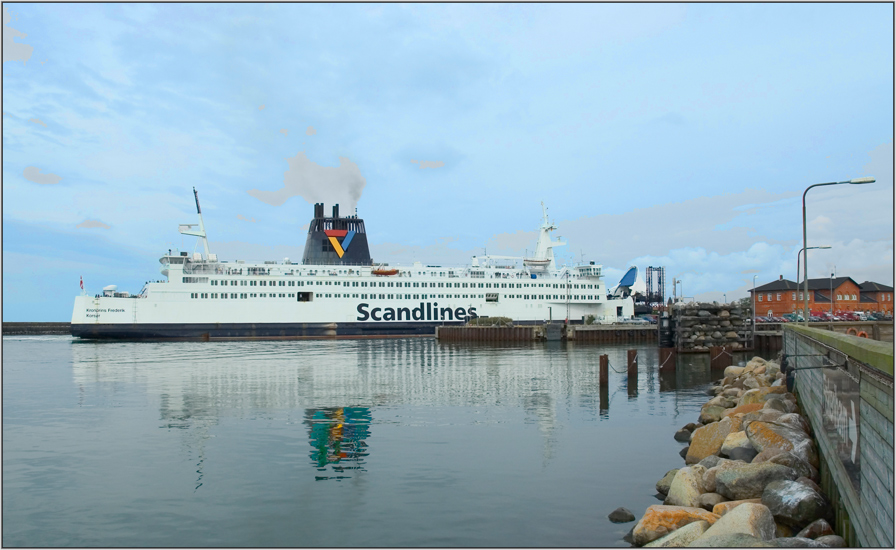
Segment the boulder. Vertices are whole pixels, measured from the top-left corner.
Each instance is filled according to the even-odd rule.
[[[744,370],[744,367],[736,366],[727,366],[724,371],[724,376],[727,377],[731,376],[732,377],[736,377],[742,374]]]
[[[759,463],[768,461],[770,458],[787,451],[777,448],[773,447],[769,447],[756,455],[752,461],[752,463]]]
[[[790,480],[780,480],[769,483],[764,490],[761,497],[763,503],[779,521],[789,525],[800,527],[807,525],[827,512],[827,503],[824,497],[801,483]]]
[[[775,547],[772,543],[744,533],[736,533],[728,535],[717,535],[706,537],[704,532],[704,536],[700,537],[688,545],[690,547],[716,548],[734,548],[757,547]]]
[[[752,372],[756,367],[768,364],[766,360],[758,356],[754,356],[745,366],[745,370],[748,372]]]
[[[702,477],[707,469],[697,464],[680,469],[676,474],[672,482],[668,493],[664,502],[665,505],[690,507],[699,507],[699,497],[704,492]]]
[[[737,406],[726,411],[724,416],[731,416],[737,414],[745,414],[753,412],[759,410],[763,408],[763,404],[759,403],[752,403],[750,404]]]
[[[756,450],[751,447],[738,447],[733,449],[728,453],[728,457],[733,460],[736,460],[750,463],[757,454]]]
[[[688,451],[685,457],[686,464],[695,464],[710,455],[714,455],[718,454],[722,444],[731,431],[732,422],[730,417],[717,422],[702,427],[694,431]]]
[[[819,480],[819,472],[812,465],[787,450],[770,458],[767,462],[784,465],[793,469],[802,477],[805,477],[815,481]]]
[[[674,434],[674,440],[681,442],[687,442],[690,440],[692,432],[683,428],[679,430]]]
[[[806,477],[799,477],[796,481],[803,484],[817,492],[822,494],[822,490],[818,484],[814,481]]]
[[[780,418],[785,413],[772,409],[761,409],[744,414],[742,421],[744,425],[756,421],[773,422]]]
[[[702,408],[698,420],[705,425],[708,424],[718,422],[722,417],[726,411],[726,408],[716,405],[713,405]]]
[[[717,493],[711,492],[707,492],[699,495],[698,500],[698,506],[709,511],[713,511],[714,507],[718,504],[727,500],[726,498],[721,495]]]
[[[740,395],[743,393],[743,390],[736,388],[725,388],[721,393],[721,395],[737,400],[739,400]]]
[[[783,413],[791,413],[795,411],[796,407],[794,404],[787,400],[778,397],[766,400],[762,408],[767,409],[772,409],[781,411]]]
[[[811,428],[807,420],[801,415],[795,412],[791,412],[780,416],[774,422],[782,424],[801,431],[807,434],[811,434]]]
[[[743,394],[739,400],[738,405],[741,405],[755,403],[764,403],[766,400],[768,395],[772,394],[774,395],[786,393],[786,388],[781,386],[775,387],[767,386],[769,387],[759,387],[750,389]]]
[[[698,464],[708,469],[710,469],[716,466],[721,462],[726,462],[729,460],[720,457],[717,455],[709,455],[700,461]],[[705,480],[705,473],[704,478]]]
[[[835,548],[842,548],[846,546],[845,540],[841,537],[837,535],[825,535],[814,539],[814,542],[824,547]]]
[[[765,487],[771,482],[783,480],[793,481],[800,476],[792,469],[782,465],[765,462],[757,464],[746,464],[736,467],[723,470],[717,474],[715,480],[716,484],[715,491],[732,500],[738,500],[762,497]]]
[[[662,479],[657,482],[655,487],[658,493],[662,493],[664,495],[668,494],[672,481],[677,473],[679,469],[672,469],[667,472]]]
[[[608,515],[611,522],[616,523],[624,523],[634,521],[635,517],[631,511],[623,507],[619,507]]]
[[[741,431],[729,433],[723,442],[720,448],[720,455],[729,456],[731,451],[736,448],[747,448],[753,451],[752,445],[744,430]]]
[[[689,446],[685,446],[679,451],[679,455],[684,459],[685,459],[687,454],[689,450]]]
[[[793,528],[786,524],[776,521],[776,538],[784,538],[793,537],[795,533]]]
[[[793,548],[797,547],[808,548],[815,548],[823,546],[810,539],[802,537],[780,537],[773,540],[772,543],[775,547],[788,547]]]
[[[791,452],[817,469],[819,464],[819,460],[815,444],[807,433],[785,424],[755,421],[745,425],[745,430],[754,448],[760,452],[770,447],[774,447]]]
[[[662,537],[644,545],[646,547],[685,547],[691,542],[703,534],[710,524],[703,520],[690,523]]]
[[[803,537],[813,539],[823,536],[835,534],[831,526],[823,519],[819,519],[814,521],[800,531],[796,536],[799,537]]]
[[[635,526],[632,533],[632,540],[637,546],[642,546],[688,524],[698,521],[705,521],[711,525],[718,519],[716,515],[700,508],[660,505],[654,505],[648,507],[644,515]]]
[[[733,501],[729,501],[720,503],[716,505],[713,509],[713,513],[720,516],[720,517],[724,515],[732,509],[742,504],[746,503],[750,503],[761,504],[761,499],[757,498],[755,499],[748,499]]]
[[[720,459],[716,465],[706,470],[703,477],[703,487],[706,492],[716,492],[716,478],[719,472],[729,469],[738,468],[746,464],[745,462],[726,459]]]
[[[738,533],[750,535],[764,541],[769,541],[775,539],[775,523],[772,514],[765,505],[754,503],[745,503],[732,509],[713,524],[707,530],[695,543],[700,542],[709,537],[723,535],[730,535]]]

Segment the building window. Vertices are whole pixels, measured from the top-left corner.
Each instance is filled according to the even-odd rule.
[[[856,299],[856,295],[854,294],[851,295],[851,300],[855,301]]]
[[[772,301],[772,294],[770,293],[767,294],[767,299],[769,302]]]
[[[793,291],[791,300],[796,300],[796,292],[794,292]]]
[[[842,296],[841,294],[837,294],[837,295],[836,299],[838,300],[842,300]]]
[[[759,302],[762,302],[763,300],[763,295],[761,294],[758,295]]]
[[[781,301],[781,294],[779,293],[777,293],[776,298],[777,301]]]

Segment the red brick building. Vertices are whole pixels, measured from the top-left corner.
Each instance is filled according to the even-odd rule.
[[[861,311],[878,312],[893,314],[894,309],[893,304],[893,287],[872,282],[866,281],[860,285],[860,297]]]
[[[840,312],[851,311],[893,313],[893,288],[873,282],[858,283],[849,277],[808,279],[810,312]],[[778,280],[755,288],[755,307],[757,316],[777,316],[802,311],[804,306],[803,283],[798,284],[780,277]]]

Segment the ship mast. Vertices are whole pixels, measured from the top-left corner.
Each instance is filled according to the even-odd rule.
[[[195,201],[199,218],[199,224],[179,224],[179,231],[181,234],[195,236],[200,238],[204,246],[205,256],[207,260],[210,254],[207,237],[205,231],[198,198],[198,193],[194,187],[193,189]],[[191,229],[198,225],[200,230]]]

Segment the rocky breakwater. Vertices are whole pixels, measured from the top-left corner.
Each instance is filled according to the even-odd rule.
[[[727,367],[722,380],[708,390],[713,397],[703,406],[697,422],[688,424],[675,434],[676,439],[689,444],[682,453],[686,466],[668,471],[656,486],[662,505],[650,506],[631,531],[631,541],[638,547],[844,547],[844,540],[835,534],[830,526],[833,511],[819,487],[819,457],[806,420],[802,417],[795,396],[787,391],[779,363],[755,357],[744,366]]]
[[[752,337],[752,329],[750,323],[752,312],[750,307],[741,307],[735,304],[701,303],[678,304],[674,305],[673,314],[678,350],[707,350],[713,346],[724,346],[729,349],[742,349]]]

